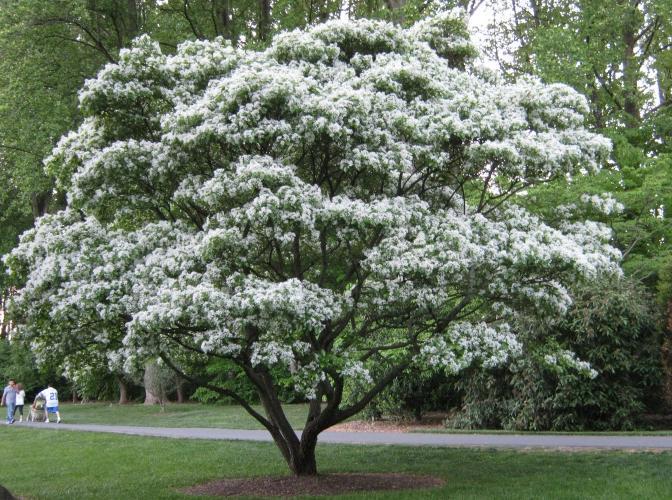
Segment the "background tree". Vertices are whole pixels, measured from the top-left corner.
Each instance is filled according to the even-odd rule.
[[[500,61],[502,69],[511,77],[529,73],[538,75],[546,82],[561,82],[570,85],[589,99],[593,127],[613,139],[612,167],[598,177],[577,180],[567,179],[534,194],[541,207],[552,205],[559,195],[561,204],[579,200],[583,194],[595,195],[608,190],[627,208],[615,226],[617,246],[625,253],[625,270],[644,280],[654,291],[660,268],[669,254],[668,236],[671,229],[669,214],[669,185],[672,179],[669,167],[669,85],[670,64],[669,49],[672,43],[672,3],[668,0],[600,0],[526,1],[494,0],[491,4],[501,15],[498,23],[492,25],[489,40],[489,54]]]

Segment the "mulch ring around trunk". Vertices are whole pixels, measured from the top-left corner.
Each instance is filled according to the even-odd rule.
[[[300,495],[327,495],[367,491],[403,490],[432,488],[444,485],[445,481],[439,478],[429,476],[393,473],[347,474],[328,474],[309,477],[279,476],[219,480],[183,489],[179,492],[194,495],[205,495],[229,497],[234,496],[249,496],[290,497]]]

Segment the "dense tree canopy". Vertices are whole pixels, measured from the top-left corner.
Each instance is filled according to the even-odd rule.
[[[529,79],[507,84],[470,64],[474,54],[460,12],[430,18],[406,29],[375,21],[334,21],[303,31],[281,34],[262,52],[246,51],[221,40],[183,43],[174,55],[164,55],[158,44],[143,36],[85,85],[79,96],[84,124],[63,138],[48,161],[48,169],[68,192],[69,208],[41,218],[7,260],[21,290],[15,304],[21,332],[41,356],[68,355],[94,343],[105,346],[110,364],[127,368],[156,357],[177,371],[190,359],[225,358],[240,366],[256,387],[267,415],[256,413],[241,396],[231,393],[270,431],[292,470],[298,474],[315,473],[314,449],[319,432],[359,411],[400,373],[412,367],[439,367],[453,373],[475,363],[493,367],[522,350],[511,320],[523,310],[551,315],[565,312],[570,302],[566,284],[618,270],[619,253],[608,245],[610,230],[598,223],[560,222],[552,226],[508,200],[519,191],[566,174],[596,169],[609,152],[609,142],[583,128],[586,100],[565,85],[545,85]],[[313,402],[300,440],[284,417],[277,394],[282,377]],[[357,377],[369,386],[357,401],[342,403],[344,378]],[[557,362],[589,373],[590,367],[563,351]],[[365,365],[373,359],[382,369],[374,380]]]

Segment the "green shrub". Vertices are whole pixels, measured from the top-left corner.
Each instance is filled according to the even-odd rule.
[[[426,412],[445,410],[446,407],[457,403],[453,378],[448,376],[441,372],[425,372],[411,370],[399,377],[388,387],[379,394],[362,412],[361,416],[366,419],[378,420],[384,417],[389,417],[397,419],[420,421]],[[346,384],[345,397],[353,401],[358,400],[369,386],[350,381]],[[374,372],[380,366],[373,364],[368,368]]]
[[[455,384],[463,396],[462,402],[446,423],[449,427],[468,428],[498,428],[522,430],[624,430],[636,427],[638,418],[648,408],[656,408],[662,376],[660,362],[660,319],[653,300],[642,286],[630,280],[609,280],[580,286],[575,292],[575,302],[564,319],[551,325],[539,320],[528,320],[519,326],[525,332],[527,355],[512,362],[508,368],[496,371],[472,371]],[[554,369],[543,361],[544,346],[555,344],[572,351],[598,371],[597,377],[590,379],[574,371]]]

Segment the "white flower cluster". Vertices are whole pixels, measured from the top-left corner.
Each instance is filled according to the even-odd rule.
[[[368,384],[373,382],[370,371],[364,365],[361,361],[354,361],[348,360],[343,368],[340,373],[344,376],[352,380],[358,380]]]
[[[430,339],[423,345],[416,361],[437,368],[443,368],[447,373],[455,374],[479,361],[485,368],[492,368],[503,365],[512,357],[519,356],[523,348],[507,324],[502,324],[496,327],[492,327],[484,323],[456,323],[449,328],[444,337],[435,337]]]
[[[617,214],[622,213],[625,208],[625,206],[614,197],[612,193],[603,193],[599,195],[595,195],[583,194],[581,197],[581,202],[590,206],[595,210],[605,215]]]
[[[567,350],[562,350],[553,354],[546,354],[544,357],[544,362],[551,367],[561,369],[569,369],[574,370],[582,374],[591,379],[598,377],[598,372],[591,367],[590,363],[578,359],[575,353]]]

